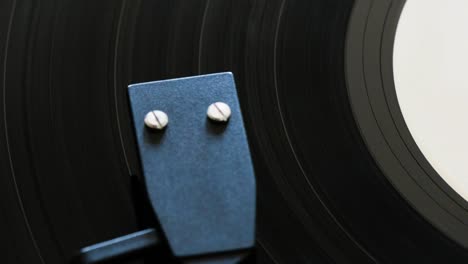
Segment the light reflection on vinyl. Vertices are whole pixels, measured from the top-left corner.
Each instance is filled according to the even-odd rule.
[[[466,28],[468,24],[468,2],[463,0],[438,1],[434,0],[409,0],[405,6],[399,24],[395,43],[394,64],[395,83],[399,102],[406,122],[416,142],[423,153],[434,168],[448,184],[464,198],[468,201],[468,46],[468,32]]]
[[[0,3],[0,246],[0,264],[64,264],[80,248],[157,225],[156,215],[143,200],[140,159],[137,152],[127,92],[129,84],[229,71],[234,74],[256,170],[257,196],[256,264],[288,263],[433,263],[468,264],[468,205],[444,184],[417,152],[398,110],[391,67],[394,32],[405,0],[217,0],[107,0],[23,1],[7,0]],[[399,102],[409,127],[424,154],[445,180],[468,200],[468,167],[468,119],[463,114],[468,112],[468,73],[467,0],[407,0],[396,41],[395,74]],[[145,263],[172,263],[164,260],[166,253],[152,252]]]

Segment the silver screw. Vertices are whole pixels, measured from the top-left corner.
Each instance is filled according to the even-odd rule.
[[[231,115],[231,110],[229,106],[225,103],[221,102],[217,102],[212,104],[208,107],[207,114],[208,118],[214,121],[219,122],[227,122],[229,119]]]
[[[168,124],[169,120],[167,114],[161,111],[157,110],[154,110],[146,114],[144,121],[145,125],[149,128],[157,130],[161,130],[165,128]]]

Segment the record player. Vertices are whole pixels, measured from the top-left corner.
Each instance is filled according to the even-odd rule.
[[[461,0],[194,0],[79,0],[2,0],[0,8],[0,264],[105,263],[468,263],[467,120],[468,84],[466,80],[468,4]]]

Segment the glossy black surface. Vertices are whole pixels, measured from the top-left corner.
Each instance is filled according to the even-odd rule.
[[[71,253],[84,246],[136,231],[138,227],[130,194],[130,175],[140,173],[126,95],[127,84],[214,72],[232,71],[235,75],[256,171],[258,191],[257,258],[262,263],[467,263],[466,250],[424,218],[395,189],[369,150],[355,120],[349,101],[346,60],[350,15],[369,17],[371,12],[356,13],[356,8],[375,3],[392,3],[400,1],[332,0],[195,0],[191,1],[173,0],[54,0],[38,1],[4,0],[0,3],[0,232],[2,263],[64,263]],[[369,28],[362,24],[356,30]],[[363,52],[375,52],[363,47]]]

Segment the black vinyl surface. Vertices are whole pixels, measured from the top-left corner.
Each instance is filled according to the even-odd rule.
[[[463,238],[454,237],[451,223],[439,218],[442,214],[423,214],[424,209],[433,206],[433,200],[418,204],[408,202],[406,192],[394,184],[395,177],[381,169],[388,163],[376,156],[380,146],[371,149],[370,139],[383,143],[384,135],[362,131],[363,116],[356,114],[356,97],[349,97],[361,86],[352,81],[353,69],[364,67],[349,57],[354,48],[365,54],[372,52],[380,53],[359,42],[354,45],[349,34],[374,29],[374,23],[349,24],[377,14],[396,20],[399,13],[386,12],[392,4],[400,8],[403,1],[341,0],[75,0],[0,0],[0,263],[45,264],[66,263],[72,254],[81,247],[139,230],[131,197],[131,175],[140,175],[127,98],[127,85],[134,83],[217,72],[230,71],[235,75],[257,176],[257,263],[467,263],[468,257]],[[371,77],[374,63],[371,59],[364,73]],[[382,27],[368,38],[380,38]],[[457,203],[448,201],[445,206],[450,207]],[[383,45],[392,45],[389,37]],[[369,118],[367,125],[377,121]],[[375,13],[372,8],[383,9]]]

